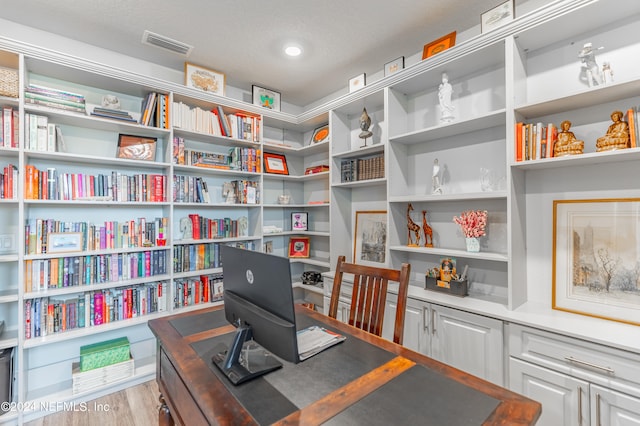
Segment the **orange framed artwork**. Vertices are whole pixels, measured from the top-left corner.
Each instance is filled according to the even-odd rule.
[[[424,45],[422,58],[423,60],[434,55],[443,51],[455,45],[456,31],[455,31],[429,43]]]
[[[310,258],[310,237],[293,237],[289,239],[288,258]]]

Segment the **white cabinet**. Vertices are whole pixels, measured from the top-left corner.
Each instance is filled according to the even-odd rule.
[[[543,331],[509,324],[509,388],[542,403],[543,410],[538,424],[545,425],[575,424],[582,425],[637,425],[640,421],[640,359],[638,355]]]

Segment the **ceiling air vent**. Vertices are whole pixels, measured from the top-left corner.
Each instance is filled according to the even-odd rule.
[[[162,35],[145,30],[142,39],[142,43],[151,45],[165,49],[181,55],[188,56],[193,48],[194,47]]]

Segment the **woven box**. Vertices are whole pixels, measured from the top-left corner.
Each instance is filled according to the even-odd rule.
[[[468,294],[468,280],[461,281],[457,281],[453,280],[449,282],[426,276],[426,284],[425,288],[429,290],[437,291],[463,297]]]
[[[0,96],[14,97],[17,98],[19,94],[18,93],[18,74],[17,70],[6,68],[0,68]]]
[[[84,372],[87,371],[126,361],[130,359],[130,346],[127,336],[93,344],[82,346],[80,349],[80,371]]]

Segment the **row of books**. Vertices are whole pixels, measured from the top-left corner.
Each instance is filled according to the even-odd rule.
[[[25,199],[56,200],[88,200],[150,202],[166,202],[166,176],[158,174],[143,174],[127,175],[114,171],[109,174],[92,175],[80,173],[58,173],[57,169],[53,167],[41,170],[28,163],[25,167]]]
[[[220,243],[202,243],[200,244],[177,245],[173,247],[173,272],[177,273],[204,270],[214,268],[219,268],[222,266],[220,254]],[[241,241],[239,242],[230,242],[225,244],[230,246],[242,248],[250,250],[255,250],[255,241]]]
[[[161,275],[167,273],[166,251],[157,250],[141,252],[72,256],[48,259],[26,259],[25,264],[25,281],[24,286],[26,292],[35,292],[53,289],[95,284],[114,283],[120,281]]]
[[[260,203],[260,191],[259,182],[247,180],[234,180],[225,184],[230,185],[232,191],[235,196],[235,204],[256,204]]]
[[[2,132],[0,130],[0,146],[7,148],[19,148],[19,113],[18,109],[7,106],[2,106],[2,114],[0,118]]]
[[[155,219],[139,218],[126,221],[106,221],[101,224],[94,224],[90,222],[74,222],[57,220],[52,218],[28,218],[24,229],[25,243],[25,254],[30,255],[47,253],[49,235],[56,233],[81,233],[81,251],[90,251],[142,247],[148,247],[156,244],[157,239],[163,239],[167,236],[168,222],[168,217],[156,217]]]
[[[63,147],[64,141],[60,127],[50,122],[47,116],[29,113],[25,113],[25,149],[37,151],[51,152],[64,151]]]
[[[141,115],[140,124],[146,126],[150,126],[165,129],[169,129],[170,121],[169,119],[170,115],[169,95],[155,92],[150,92],[143,102]]]
[[[54,296],[31,299],[24,301],[25,339],[37,338],[56,334],[79,328],[84,328],[142,316],[157,312],[161,312],[167,310],[167,282],[162,282],[150,283],[62,296]]]
[[[552,123],[544,124],[540,122],[536,123],[531,123],[517,122],[515,129],[515,162],[534,160],[553,157],[553,149],[558,137],[558,129],[556,125]]]
[[[351,182],[363,180],[383,178],[385,177],[384,155],[377,156],[361,159],[347,159],[341,161],[341,182]]]
[[[201,177],[178,175],[173,175],[173,201],[179,203],[210,203],[211,199],[210,198],[207,182]]]
[[[188,217],[192,225],[192,238],[197,240],[202,239],[227,238],[233,238],[247,235],[240,235],[240,231],[246,234],[247,229],[239,230],[239,220],[232,219],[227,217],[215,219],[209,219],[197,214],[189,214]],[[246,216],[244,220],[248,223]]]
[[[197,277],[175,280],[173,284],[174,288],[174,293],[173,308],[177,308],[218,301],[223,299],[223,273],[216,273],[208,275],[201,275]]]
[[[236,113],[232,113],[226,114],[221,106],[214,107],[211,111],[198,107],[191,107],[181,102],[174,102],[173,107],[172,121],[175,128],[201,133],[209,134],[215,136],[223,136],[255,142],[259,142],[261,121],[260,117]]]
[[[29,84],[24,91],[25,102],[42,106],[86,114],[86,104],[84,95],[79,94],[57,89],[34,84]]]
[[[18,170],[16,166],[12,164],[7,164],[3,169],[2,173],[0,176],[0,199],[17,199],[18,191]]]

